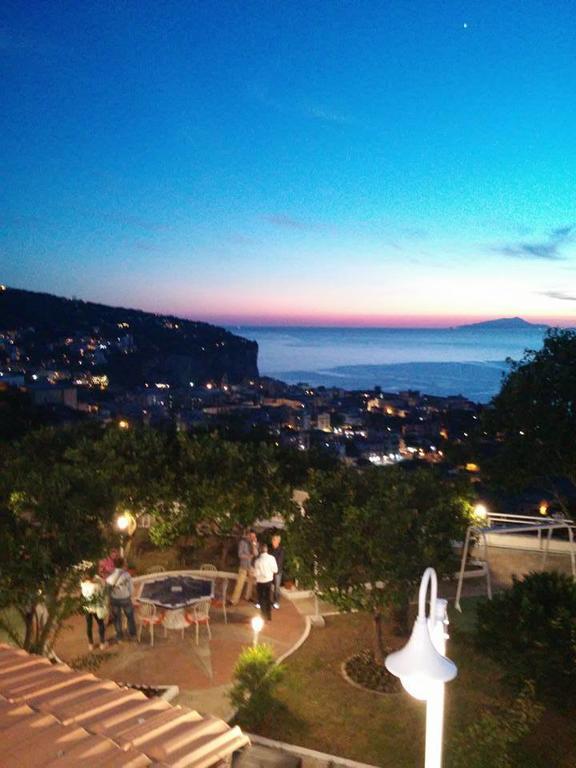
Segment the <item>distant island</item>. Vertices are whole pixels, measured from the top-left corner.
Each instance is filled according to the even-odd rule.
[[[537,324],[529,322],[519,317],[503,318],[456,326],[458,330],[474,329],[513,330],[531,329],[546,330],[549,326],[542,324]]]

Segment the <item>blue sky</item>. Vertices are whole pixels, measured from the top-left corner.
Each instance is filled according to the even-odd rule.
[[[572,2],[433,2],[333,0],[242,2],[57,2],[4,2],[0,26],[1,110],[0,280],[14,286],[226,322],[382,324],[444,324],[460,319],[513,315],[571,323],[576,313],[576,151],[576,26]]]

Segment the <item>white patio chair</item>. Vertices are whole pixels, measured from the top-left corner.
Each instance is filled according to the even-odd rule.
[[[162,573],[166,571],[165,567],[161,565],[153,565],[146,569],[146,574],[149,574]]]
[[[199,628],[202,623],[207,627],[208,638],[211,639],[210,621],[209,612],[210,612],[211,600],[206,598],[193,605],[186,615],[187,623],[195,625],[196,637],[196,645],[199,645]]]
[[[158,611],[155,605],[147,603],[138,602],[136,606],[137,638],[140,644],[141,640],[143,628],[145,626],[149,627],[150,641],[150,645],[154,646],[154,627],[163,623],[163,613]]]
[[[180,630],[182,635],[182,639],[184,639],[184,630],[189,626],[189,622],[185,613],[184,609],[174,609],[172,610],[167,610],[163,619],[164,635],[166,638],[169,630]]]

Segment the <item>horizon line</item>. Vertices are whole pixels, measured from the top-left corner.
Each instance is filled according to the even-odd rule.
[[[455,317],[438,319],[433,316],[426,316],[407,319],[395,317],[376,319],[357,320],[353,318],[329,319],[288,318],[284,319],[268,318],[242,318],[210,315],[198,316],[186,315],[183,319],[192,320],[199,320],[213,324],[239,328],[253,327],[270,328],[323,328],[360,329],[404,329],[425,330],[430,329],[447,330],[459,327],[500,320],[511,320],[515,318],[498,316]],[[568,318],[531,318],[516,316],[525,321],[530,326],[542,326],[564,328],[571,328],[576,327],[576,318],[572,320]]]
[[[378,329],[412,329],[416,330],[437,329],[448,329],[460,326],[506,319],[520,319],[530,324],[562,328],[576,328],[576,317],[572,318],[564,316],[539,316],[513,314],[502,316],[479,314],[420,315],[416,314],[394,315],[369,315],[341,316],[330,314],[323,316],[302,314],[297,316],[249,315],[232,315],[209,312],[201,312],[194,314],[175,308],[169,311],[135,306],[131,307],[106,303],[94,298],[81,298],[80,300],[113,308],[140,311],[152,314],[230,327],[307,328]],[[77,296],[68,297],[49,292],[3,284],[4,289],[20,290],[70,300],[79,299]]]

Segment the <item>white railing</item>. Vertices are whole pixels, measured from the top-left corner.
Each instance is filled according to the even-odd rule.
[[[485,519],[486,525],[482,525],[480,521],[468,527],[462,552],[455,605],[460,610],[460,601],[464,579],[469,578],[481,577],[485,578],[488,599],[492,599],[492,589],[490,573],[488,565],[488,537],[510,534],[510,538],[513,543],[515,534],[525,535],[533,533],[537,535],[538,548],[542,556],[541,568],[545,567],[550,548],[550,542],[554,531],[565,530],[568,538],[567,549],[570,557],[572,577],[576,580],[576,560],[575,537],[576,524],[571,519],[530,516],[488,512]],[[471,544],[478,539],[483,546],[484,559],[475,561],[476,568],[472,570],[466,570]],[[543,532],[547,533],[544,541],[542,537]],[[521,543],[518,548],[523,548]]]

